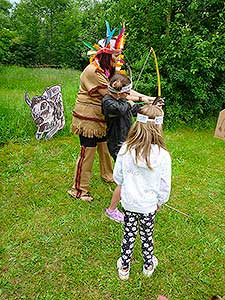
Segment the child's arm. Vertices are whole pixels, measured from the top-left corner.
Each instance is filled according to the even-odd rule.
[[[131,106],[128,101],[118,101],[114,99],[104,99],[102,105],[104,113],[105,116],[114,117],[118,116],[123,115],[129,110]]]
[[[136,117],[139,110],[143,105],[144,104],[134,104],[131,108],[131,112],[134,117]]]
[[[158,197],[158,209],[165,203],[168,201],[170,195],[171,187],[171,158],[168,152],[165,152],[165,154],[161,164],[161,172],[160,189]]]
[[[126,97],[129,100],[136,102],[145,102],[146,104],[149,103],[153,103],[153,101],[157,98],[155,97],[147,96],[138,92],[134,91],[136,90],[131,90],[130,93],[131,94]]]
[[[124,151],[124,146],[122,146],[117,156],[117,158],[114,166],[113,175],[114,180],[116,183],[116,184],[121,186],[123,183],[123,179],[124,181],[123,177],[122,164],[121,152]]]

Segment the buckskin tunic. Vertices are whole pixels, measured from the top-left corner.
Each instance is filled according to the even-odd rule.
[[[79,198],[83,200],[89,201],[93,198],[89,194],[91,173],[96,151],[97,149],[99,156],[100,174],[104,181],[109,182],[113,182],[112,171],[112,161],[108,149],[106,141],[106,124],[104,116],[102,113],[101,105],[103,96],[97,91],[100,89],[106,89],[108,84],[108,79],[103,70],[98,66],[96,62],[93,62],[85,68],[80,77],[80,85],[76,103],[74,108],[71,126],[71,132],[79,135],[80,139],[81,149],[79,157],[76,164],[73,186],[71,190],[67,192],[74,198]]]
[[[108,84],[108,79],[102,70],[97,67],[95,63],[92,63],[87,66],[83,72],[80,77],[80,86],[78,94],[77,99],[73,113],[73,117],[71,127],[71,131],[76,134],[91,138],[95,136],[99,138],[106,136],[106,124],[104,114],[103,116],[101,107],[102,99],[102,95],[98,93],[98,89],[106,89]]]

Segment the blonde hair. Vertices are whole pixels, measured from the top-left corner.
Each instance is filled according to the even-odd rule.
[[[156,144],[160,148],[166,149],[163,138],[162,133],[162,129],[161,125],[158,125],[153,122],[142,123],[137,120],[132,126],[128,134],[126,141],[126,149],[125,153],[134,149],[135,149],[136,162],[141,158],[145,160],[147,165],[149,169],[152,169],[150,162],[150,152],[152,144]],[[144,105],[139,111],[139,113],[145,115],[149,117],[149,119],[153,119],[156,117],[164,115],[162,109],[154,105]]]

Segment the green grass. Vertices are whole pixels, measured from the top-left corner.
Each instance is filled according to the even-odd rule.
[[[157,214],[154,236],[155,246],[155,254],[159,260],[159,266],[151,278],[144,278],[141,273],[142,263],[140,239],[136,241],[129,282],[122,282],[117,278],[116,262],[120,254],[120,246],[123,230],[122,225],[105,218],[104,209],[109,203],[115,185],[103,183],[99,175],[99,164],[96,157],[91,182],[91,192],[95,199],[93,204],[71,199],[65,192],[71,187],[75,162],[79,152],[78,137],[57,134],[53,139],[37,141],[33,137],[35,132],[30,132],[26,140],[21,133],[21,142],[8,141],[0,148],[1,202],[0,218],[1,222],[1,280],[0,299],[12,300],[17,299],[66,300],[70,299],[93,300],[107,299],[124,300],[132,299],[155,300],[160,293],[172,300],[208,300],[215,294],[224,295],[225,228],[224,215],[225,183],[224,179],[225,163],[224,153],[225,141],[213,137],[213,130],[195,131],[187,128],[174,131],[164,131],[165,140],[172,157],[173,166],[172,193],[168,204],[188,214],[188,218],[165,207]],[[69,86],[68,80],[73,83],[75,71],[45,70],[57,75]],[[28,91],[32,94],[42,92],[45,82],[37,89],[39,81]],[[32,72],[40,72],[41,76],[46,74],[44,70],[21,69],[21,73],[27,72],[28,78]],[[13,93],[13,76],[8,85],[9,94]],[[25,76],[23,81],[29,88],[29,81]],[[5,82],[5,95],[7,95],[7,86]],[[71,109],[73,108],[71,91]],[[67,129],[70,121],[67,117]],[[20,90],[17,82],[16,90]],[[60,72],[65,72],[65,78]],[[21,98],[23,92],[21,87]]]

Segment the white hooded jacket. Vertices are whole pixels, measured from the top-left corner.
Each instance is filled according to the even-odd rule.
[[[126,151],[126,144],[123,144],[118,154],[115,165],[113,174],[114,180],[117,185],[121,185],[121,202],[124,209],[129,211],[146,214],[154,212],[157,208],[157,205],[162,206],[169,198],[171,187],[171,159],[168,152],[154,144],[151,145],[150,160],[150,164],[153,169],[151,170],[147,167],[146,162],[142,159],[136,163],[135,152],[134,148],[131,152]]]

